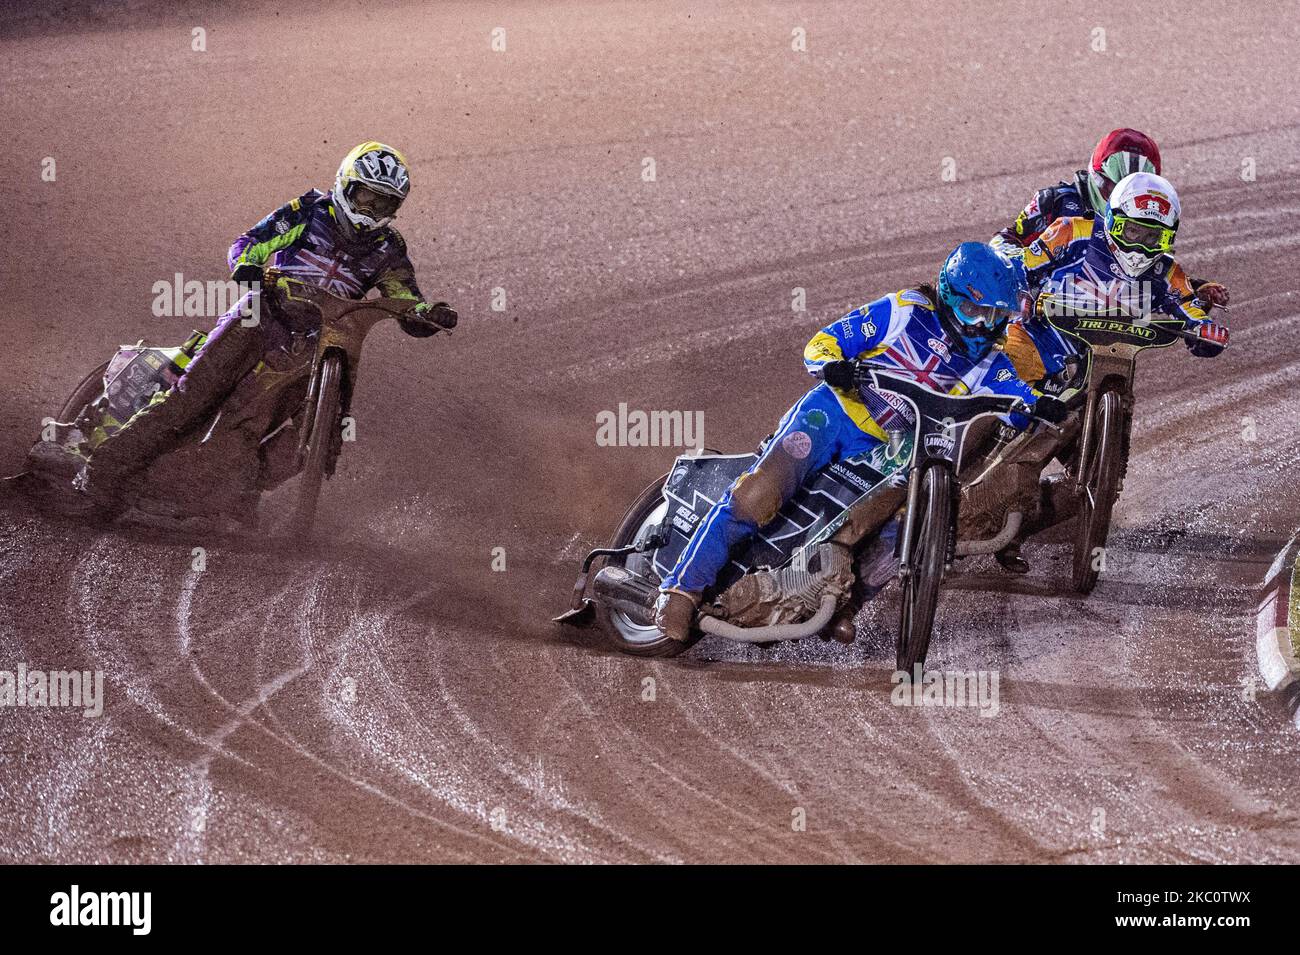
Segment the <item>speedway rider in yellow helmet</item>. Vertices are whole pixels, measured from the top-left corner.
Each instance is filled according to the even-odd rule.
[[[344,159],[339,167],[331,195],[339,222],[358,233],[373,232],[388,225],[409,192],[410,184],[408,167],[405,158],[397,150],[376,142],[367,142],[353,149]]]
[[[400,322],[404,332],[415,337],[428,337],[438,330],[429,320],[447,329],[455,325],[456,313],[445,303],[424,303],[401,235],[390,225],[410,190],[409,166],[404,156],[391,146],[370,140],[354,148],[341,162],[332,191],[324,194],[313,189],[279,208],[236,239],[227,256],[233,279],[258,288],[267,268],[346,298],[360,299],[376,287],[382,295],[421,301],[412,319]],[[123,479],[144,468],[221,403],[266,354],[292,343],[294,336],[314,333],[319,318],[312,309],[301,314],[279,304],[275,294],[265,296],[257,323],[247,324],[249,295],[222,317],[167,398],[140,411],[119,431],[96,448],[74,484],[109,510],[117,504]]]

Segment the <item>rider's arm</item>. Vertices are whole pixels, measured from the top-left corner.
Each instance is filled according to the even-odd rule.
[[[232,272],[241,265],[264,266],[273,253],[294,244],[306,229],[310,206],[322,196],[318,191],[312,190],[299,198],[292,200],[267,216],[237,238],[228,251],[228,263]]]
[[[1039,191],[1022,211],[1010,226],[1000,231],[995,238],[995,244],[1000,240],[1012,247],[1021,248],[1027,246],[1054,222],[1057,217],[1056,190],[1049,188]]]
[[[1196,357],[1215,357],[1222,352],[1227,342],[1227,329],[1213,321],[1202,307],[1191,282],[1180,265],[1173,261],[1165,278],[1165,301],[1156,303],[1156,310],[1185,319],[1186,330],[1202,337],[1197,342],[1186,341],[1189,351]]]
[[[882,350],[900,334],[905,326],[906,305],[911,303],[907,297],[918,293],[906,291],[898,294],[898,308],[891,301],[892,296],[887,296],[853,310],[817,333],[805,346],[803,360],[809,374],[820,378],[823,368],[829,363],[867,357]]]
[[[1058,219],[1026,247],[1022,259],[1029,288],[1036,295],[1053,272],[1064,264],[1072,256],[1071,247],[1076,241],[1081,243],[1076,249],[1083,249],[1082,240],[1086,240],[1091,234],[1092,220],[1080,217],[1067,217]]]
[[[995,394],[1020,398],[1032,407],[1037,401],[1040,395],[1017,375],[1015,368],[1007,355],[1000,351],[992,351],[963,376],[962,382],[970,394]],[[1011,414],[1003,418],[1018,430],[1027,427],[1030,422],[1023,414]]]
[[[390,232],[390,241],[394,244],[393,252],[387,257],[374,278],[372,285],[378,288],[381,294],[386,297],[424,302],[424,298],[415,279],[414,268],[407,254],[404,239],[395,231]],[[436,333],[437,329],[424,322],[416,322],[398,319],[399,325],[406,334],[419,338],[428,337]]]

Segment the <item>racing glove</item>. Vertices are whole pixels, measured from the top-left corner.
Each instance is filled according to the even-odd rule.
[[[417,321],[399,319],[399,323],[405,333],[413,337],[421,338],[433,336],[440,329],[450,329],[456,326],[458,315],[446,302],[431,303],[421,302],[411,310],[411,317]]]
[[[1201,281],[1194,284],[1195,297],[1208,307],[1228,307],[1230,297],[1229,290],[1221,283],[1214,281]]]
[[[1054,424],[1059,424],[1065,420],[1069,412],[1066,403],[1052,396],[1045,395],[1038,398],[1033,407],[1034,415]]]
[[[834,387],[850,391],[854,391],[859,388],[861,381],[861,372],[858,363],[850,360],[829,361],[821,367],[821,377],[828,384]]]
[[[236,266],[231,275],[232,280],[251,286],[260,286],[264,278],[264,271],[262,266],[245,262]]]
[[[1228,327],[1212,321],[1208,321],[1200,324],[1196,330],[1196,334],[1200,341],[1221,348],[1228,346],[1229,332]]]
[[[432,322],[444,329],[450,330],[456,326],[459,314],[446,302],[440,302],[432,303],[422,302],[413,309],[413,313],[423,320]]]

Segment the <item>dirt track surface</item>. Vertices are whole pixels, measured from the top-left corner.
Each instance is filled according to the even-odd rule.
[[[0,41],[7,214],[34,225],[3,254],[4,336],[0,470],[14,472],[39,425],[83,374],[124,340],[180,341],[194,322],[150,316],[151,284],[174,274],[220,279],[229,240],[276,205],[329,180],[342,152],[372,135],[404,147],[413,162],[415,191],[400,220],[428,296],[450,298],[463,317],[455,336],[420,343],[383,327],[370,339],[357,398],[358,435],[324,497],[320,548],[135,529],[99,530],[35,515],[21,500],[0,499],[0,667],[104,670],[106,711],[96,720],[63,710],[0,709],[0,858],[9,861],[1300,861],[1299,739],[1264,694],[1252,700],[1254,586],[1296,522],[1297,239],[1300,80],[1282,65],[1300,57],[1294,4],[1178,3],[1163,24],[1125,4],[981,4],[923,16],[889,5],[563,3],[321,7],[294,20],[268,12],[150,15],[135,5],[92,24],[32,22]],[[597,447],[595,414],[618,408],[704,410],[706,443],[732,451],[751,448],[806,385],[798,354],[811,333],[852,306],[928,276],[957,241],[988,236],[1037,189],[1078,167],[1101,132],[1125,123],[1153,133],[1184,199],[1181,259],[1233,287],[1233,347],[1213,363],[1170,349],[1142,360],[1133,455],[1105,577],[1087,602],[1065,595],[1066,547],[1049,541],[1029,548],[1035,573],[1012,587],[987,558],[963,563],[942,602],[933,666],[1000,672],[1000,712],[891,706],[893,601],[866,610],[854,646],[813,641],[766,651],[706,640],[677,660],[640,662],[553,627],[584,549],[602,541],[635,493],[668,467],[673,450]],[[807,313],[790,311],[791,288],[807,288]],[[207,29],[207,52],[190,51],[192,27]],[[790,50],[793,28],[807,28],[808,53]],[[39,180],[44,156],[56,157],[57,181]],[[506,28],[506,52],[489,49],[492,28]],[[956,161],[957,182],[940,180],[945,156]],[[641,181],[643,158],[656,160],[656,182]],[[506,312],[491,311],[492,289],[505,289]]]

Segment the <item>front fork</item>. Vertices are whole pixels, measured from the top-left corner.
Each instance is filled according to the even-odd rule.
[[[337,353],[342,361],[343,377],[339,384],[340,390],[340,410],[343,415],[348,415],[349,393],[349,383],[352,373],[352,362],[347,352],[338,348],[327,348],[321,347],[313,361],[306,397],[302,406],[303,413],[297,448],[297,468],[301,468],[306,459],[309,444],[316,426],[315,418],[317,409],[321,382],[321,368],[324,358],[331,353]]]
[[[1110,356],[1096,350],[1092,356],[1089,372],[1087,398],[1083,413],[1074,483],[1076,492],[1081,495],[1089,494],[1089,481],[1097,439],[1096,430],[1096,419],[1099,402],[1106,384],[1118,378],[1124,383],[1118,390],[1121,398],[1121,407],[1126,423],[1131,410],[1131,400],[1135,375],[1135,362],[1131,356],[1126,357]]]
[[[951,464],[941,459],[927,461],[909,472],[907,494],[902,528],[898,538],[899,581],[904,584],[912,575],[914,571],[912,564],[916,538],[919,531],[919,507],[921,488],[925,472],[931,468],[947,468],[950,473],[950,496],[945,554],[945,568],[950,566],[954,559],[960,487]]]
[[[899,544],[899,583],[904,583],[912,576],[913,569],[911,564],[916,530],[916,521],[922,474],[925,466],[912,468],[909,474],[906,500],[902,528],[898,538]]]

